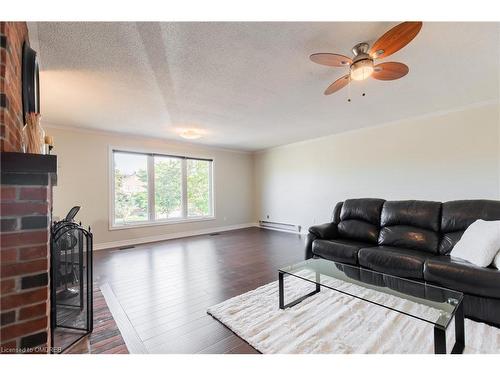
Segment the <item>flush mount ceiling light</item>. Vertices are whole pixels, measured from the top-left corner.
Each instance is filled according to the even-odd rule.
[[[189,130],[183,130],[178,134],[182,137],[186,139],[192,140],[201,138],[202,136],[202,134],[198,131],[191,129],[187,129]]]
[[[374,43],[371,47],[366,43],[358,43],[352,48],[353,58],[338,54],[328,53],[319,53],[313,54],[309,57],[313,62],[327,66],[338,67],[349,67],[349,73],[341,77],[335,81],[325,90],[324,94],[329,95],[345,87],[352,80],[360,81],[372,77],[378,80],[395,80],[404,76],[408,73],[409,69],[407,65],[397,62],[385,62],[374,66],[374,60],[387,57],[400,50],[414,39],[422,28],[422,22],[403,22],[388,31]]]

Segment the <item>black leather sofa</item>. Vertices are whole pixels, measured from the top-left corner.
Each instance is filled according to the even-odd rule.
[[[337,203],[333,212],[332,222],[310,227],[307,237],[305,258],[318,257],[342,263],[355,265],[383,273],[424,282],[464,292],[464,309],[466,317],[500,327],[500,271],[493,267],[482,268],[448,255],[467,227],[477,219],[490,220],[500,220],[500,201],[486,200],[468,200],[441,202],[411,200],[405,201],[386,201],[382,199],[365,198],[352,199]]]

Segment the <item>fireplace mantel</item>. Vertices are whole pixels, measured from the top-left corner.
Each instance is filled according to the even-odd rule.
[[[22,181],[23,179],[33,181],[39,181],[41,185],[47,185],[50,181],[51,185],[56,185],[57,179],[57,157],[54,155],[44,155],[13,152],[2,152],[0,157],[2,181],[2,184],[8,184],[10,180],[18,181]],[[4,177],[8,181],[4,183]]]

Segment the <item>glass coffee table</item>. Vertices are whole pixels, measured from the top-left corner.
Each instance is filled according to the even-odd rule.
[[[283,309],[291,307],[303,301],[307,298],[321,291],[321,286],[405,315],[433,324],[434,328],[434,349],[436,354],[446,354],[446,330],[454,319],[455,331],[455,343],[450,353],[459,354],[463,352],[465,340],[464,326],[463,293],[420,282],[393,276],[346,264],[320,259],[313,258],[279,269],[279,308]],[[285,276],[297,278],[313,284],[314,289],[310,292],[285,304]]]

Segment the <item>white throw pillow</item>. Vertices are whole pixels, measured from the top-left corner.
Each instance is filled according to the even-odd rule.
[[[500,250],[495,257],[493,261],[493,266],[500,270]]]
[[[451,256],[463,259],[481,267],[485,267],[489,266],[500,249],[500,221],[491,221],[477,220],[468,227],[460,239],[450,253]]]

